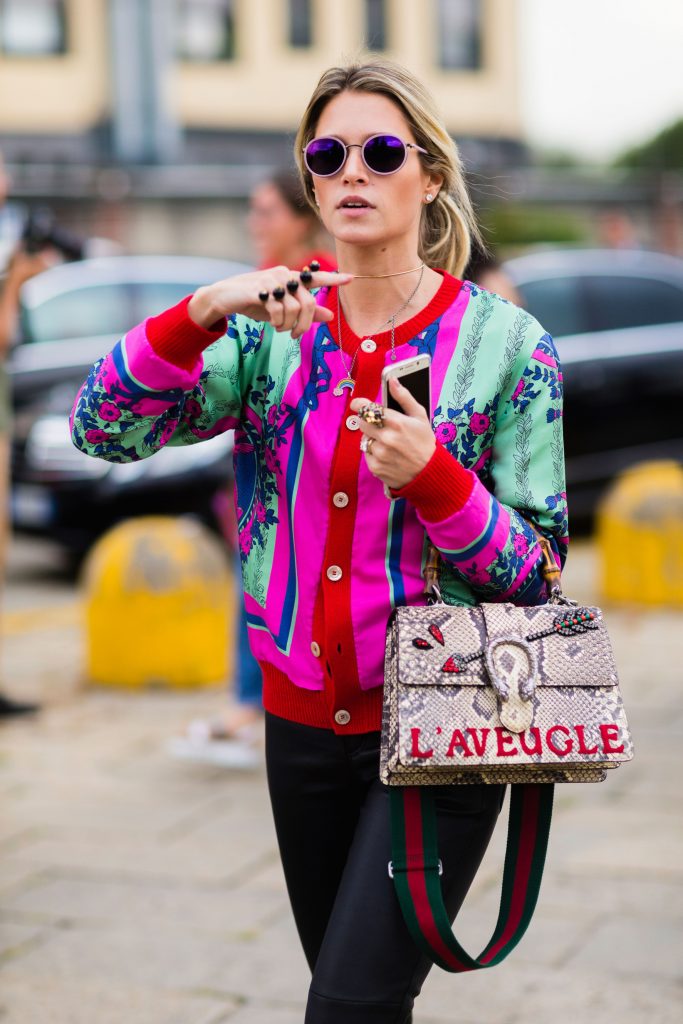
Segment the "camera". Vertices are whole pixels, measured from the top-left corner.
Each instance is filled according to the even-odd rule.
[[[24,224],[21,239],[23,247],[27,253],[34,254],[48,247],[52,247],[58,250],[67,261],[74,261],[82,259],[84,254],[84,241],[75,234],[57,224],[53,213],[48,208],[39,208],[29,211]]]

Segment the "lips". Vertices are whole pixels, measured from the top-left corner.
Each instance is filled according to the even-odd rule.
[[[338,203],[338,208],[351,209],[370,209],[375,208],[367,200],[360,196],[354,195],[347,195]]]

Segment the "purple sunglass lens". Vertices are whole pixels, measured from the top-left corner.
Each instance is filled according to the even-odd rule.
[[[335,173],[342,165],[344,161],[344,148],[338,140],[330,138],[320,138],[309,143],[305,151],[306,162],[309,169],[312,173],[324,176]]]
[[[365,143],[363,151],[366,162],[370,168],[378,173],[389,173],[400,168],[406,157],[406,148],[401,139],[391,135],[379,135],[370,139]]]

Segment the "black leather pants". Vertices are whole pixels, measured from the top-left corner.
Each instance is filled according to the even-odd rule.
[[[304,1024],[411,1024],[413,1004],[432,965],[417,949],[405,925],[387,868],[390,857],[390,814],[387,788],[379,782],[379,732],[341,737],[329,730],[300,725],[266,714],[266,751],[269,789],[282,861],[295,921],[312,976]],[[475,875],[489,841],[502,804],[504,786],[436,787],[440,858],[444,866],[442,884],[446,906],[453,920]]]

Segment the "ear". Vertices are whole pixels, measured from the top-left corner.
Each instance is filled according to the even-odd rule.
[[[425,187],[425,191],[431,192],[435,198],[443,184],[444,180],[444,176],[438,173],[432,172],[427,177]]]

